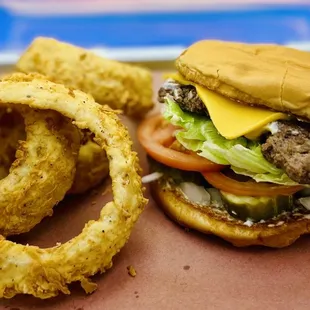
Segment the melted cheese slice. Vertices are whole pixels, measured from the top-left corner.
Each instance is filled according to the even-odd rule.
[[[196,89],[199,96],[205,105],[209,113],[211,119],[214,125],[220,134],[227,139],[234,139],[243,136],[248,136],[248,138],[256,138],[266,131],[266,125],[272,122],[282,119],[287,119],[288,115],[283,113],[270,111],[266,109],[239,104],[229,99],[195,83],[185,80],[181,75],[176,73],[177,74],[171,74],[164,76],[167,78],[171,78],[183,85],[193,85]]]

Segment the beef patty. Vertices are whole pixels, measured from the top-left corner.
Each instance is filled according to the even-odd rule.
[[[262,144],[262,151],[264,156],[269,162],[274,164],[275,166],[284,170],[291,179],[301,184],[310,184],[310,125],[306,123],[294,123],[287,121],[282,121],[278,123],[279,129],[277,133],[269,136],[264,144]]]
[[[168,79],[159,90],[158,95],[158,101],[164,104],[164,99],[166,95],[170,95],[183,111],[187,111],[190,112],[204,115],[208,115],[207,109],[201,99],[200,99],[194,86],[190,85],[182,85],[172,79]]]

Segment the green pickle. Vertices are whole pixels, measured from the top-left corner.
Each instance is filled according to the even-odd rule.
[[[263,197],[242,196],[238,196],[225,192],[221,191],[221,194],[224,205],[228,212],[233,216],[237,218],[245,221],[250,220],[257,222],[261,220],[266,220],[274,217],[286,211],[291,211],[293,208],[293,196],[285,196]]]

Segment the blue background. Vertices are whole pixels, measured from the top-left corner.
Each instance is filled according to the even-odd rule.
[[[30,43],[33,38],[39,35],[50,36],[86,47],[100,46],[109,47],[135,47],[161,45],[179,45],[186,46],[197,40],[204,38],[213,38],[227,40],[235,40],[249,42],[274,42],[282,44],[292,41],[301,41],[310,40],[310,6],[299,6],[278,6],[252,7],[246,9],[221,11],[174,12],[164,13],[131,13],[125,14],[118,13],[112,14],[52,16],[47,17],[15,15],[0,7],[0,51],[9,49],[20,50]]]

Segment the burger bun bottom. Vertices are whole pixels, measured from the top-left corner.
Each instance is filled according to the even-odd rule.
[[[163,185],[159,180],[150,184],[152,195],[155,201],[172,220],[185,227],[199,231],[206,234],[213,234],[225,240],[238,247],[242,247],[254,245],[258,245],[276,248],[280,248],[288,246],[295,242],[301,235],[306,234],[310,232],[310,219],[305,218],[297,221],[292,220],[280,225],[267,223],[261,223],[248,226],[237,220],[231,220],[227,213],[227,218],[217,214],[212,208],[208,207],[199,208],[189,202],[181,197],[171,188]]]

